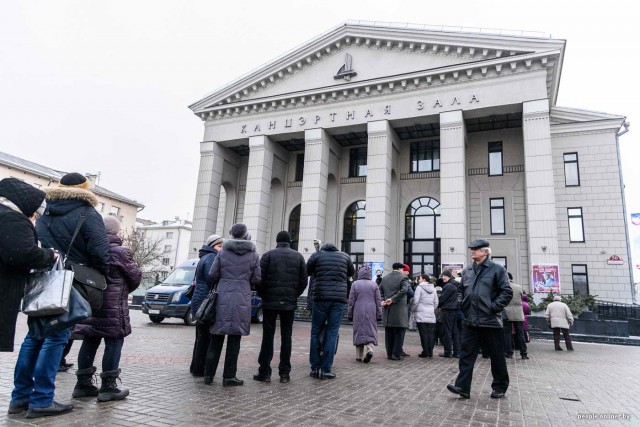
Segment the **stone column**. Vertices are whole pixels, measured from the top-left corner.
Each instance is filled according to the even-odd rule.
[[[200,143],[200,151],[201,155],[193,218],[191,237],[189,248],[190,254],[194,247],[198,249],[203,245],[206,238],[210,235],[215,233],[216,227],[224,161],[224,148],[216,142],[210,141]]]
[[[391,243],[390,239],[391,227],[391,185],[395,134],[388,121],[382,120],[368,123],[367,179],[366,184],[366,218],[365,241],[365,262],[384,262],[385,271],[390,271],[394,260],[391,259]]]
[[[523,102],[523,134],[525,173],[525,195],[526,201],[529,265],[538,264],[554,264],[559,265],[558,237],[555,198],[553,164],[550,130],[549,103],[548,99]],[[561,283],[570,279],[561,277]],[[529,279],[532,271],[528,271]]]
[[[330,148],[330,137],[323,128],[305,130],[305,155],[301,202],[301,211],[299,241],[298,249],[307,260],[315,250],[313,244],[313,239],[325,240],[326,213],[328,175]]]
[[[466,130],[462,110],[444,112],[440,114],[440,193],[441,213],[440,222],[441,244],[441,264],[453,263],[467,265],[469,259],[467,247],[467,208],[466,185],[466,163],[465,159],[466,143]]]
[[[269,208],[271,201],[271,192],[272,170],[274,154],[271,140],[266,136],[254,136],[249,138],[249,147],[250,151],[247,175],[244,217],[244,221],[260,255],[264,253],[267,247],[266,239],[268,222]]]

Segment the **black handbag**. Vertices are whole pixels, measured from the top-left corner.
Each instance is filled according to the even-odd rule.
[[[196,318],[197,322],[203,324],[207,325],[211,325],[215,323],[216,313],[217,287],[214,287],[209,293],[206,299],[202,303],[198,309],[196,313]]]
[[[32,340],[39,341],[49,336],[53,335],[71,327],[77,323],[91,316],[92,312],[89,304],[74,287],[70,292],[68,312],[59,315],[35,317],[29,316],[28,319],[29,335]]]
[[[106,277],[96,270],[88,266],[68,261],[67,258],[76,237],[87,217],[87,211],[90,207],[86,207],[80,215],[80,220],[77,224],[65,255],[65,267],[74,271],[73,286],[89,304],[92,310],[97,310],[101,308],[103,303],[103,291],[107,288]],[[49,226],[45,221],[45,225],[49,228]]]

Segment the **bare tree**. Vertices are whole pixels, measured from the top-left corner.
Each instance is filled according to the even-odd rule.
[[[129,247],[133,254],[134,259],[139,266],[143,273],[142,284],[145,288],[154,285],[161,272],[165,270],[162,267],[162,259],[167,252],[163,246],[163,238],[152,238],[147,235],[147,231],[143,229],[134,228],[125,232],[123,240],[123,245]]]

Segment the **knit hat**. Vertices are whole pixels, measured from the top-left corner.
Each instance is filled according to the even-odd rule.
[[[451,280],[453,277],[453,276],[451,271],[447,269],[448,270],[444,270],[441,274],[442,276],[446,276],[450,278]]]
[[[229,234],[235,239],[247,240],[251,240],[251,237],[245,224],[241,223],[237,223],[233,225],[229,231]]]
[[[69,173],[62,177],[59,184],[60,187],[71,187],[87,189],[87,190],[91,187],[86,177],[79,173]]]
[[[224,239],[220,236],[216,234],[213,234],[206,239],[205,244],[206,246],[210,246],[213,247],[224,242]]]
[[[403,264],[403,271],[410,271],[410,267],[406,264]]]
[[[104,217],[103,220],[107,234],[112,235],[116,235],[120,232],[121,228],[121,226],[120,222],[115,216],[111,215]]]
[[[279,243],[283,242],[286,243],[291,243],[291,236],[289,232],[283,230],[278,233],[276,237],[276,242]]]
[[[553,298],[554,301],[561,301],[561,296],[559,295],[555,295]]]
[[[16,206],[25,216],[30,217],[41,207],[45,198],[45,193],[31,185],[16,178],[5,178],[0,181],[0,197],[4,197]]]
[[[400,269],[404,270],[404,264],[402,263],[397,262],[393,264],[392,269],[395,270],[400,270]]]

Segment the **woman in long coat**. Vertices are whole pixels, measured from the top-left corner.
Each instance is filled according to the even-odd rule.
[[[128,294],[137,289],[141,281],[142,275],[140,268],[134,260],[130,249],[122,245],[122,239],[117,235],[120,231],[120,221],[113,216],[108,216],[103,219],[110,247],[109,252],[109,272],[106,277],[107,287],[103,293],[103,303],[101,308],[95,311],[91,317],[81,322],[74,327],[74,333],[84,337],[78,356],[77,382],[73,392],[73,398],[90,397],[96,397],[100,402],[123,399],[128,396],[129,392],[127,388],[118,388],[116,382],[121,371],[119,365],[124,339],[131,331],[128,302]],[[102,340],[104,340],[105,347],[102,359],[101,388],[99,389],[93,385],[93,377],[97,369],[93,365],[96,354]]]
[[[249,335],[251,319],[251,289],[262,280],[258,254],[245,225],[241,223],[233,224],[230,233],[232,238],[224,241],[222,248],[215,260],[207,277],[207,281],[212,288],[217,286],[216,314],[215,321],[210,328],[211,340],[206,359],[204,383],[211,384],[215,375],[223,347],[225,336],[227,336],[227,343],[223,376],[223,386],[241,386],[245,382],[236,378],[237,366],[241,337]]]
[[[356,347],[356,360],[369,363],[373,355],[373,346],[378,344],[377,321],[382,319],[381,297],[379,289],[375,282],[371,281],[372,275],[369,266],[364,266],[359,269],[357,279],[352,285],[349,297],[349,302],[347,316],[353,323],[353,343]],[[366,354],[363,353],[366,346]]]
[[[438,305],[438,297],[434,285],[430,282],[428,274],[421,274],[418,278],[418,283],[412,304],[411,309],[415,316],[419,333],[422,350],[418,357],[427,358],[432,358],[435,341],[435,332],[436,320],[435,309]]]

